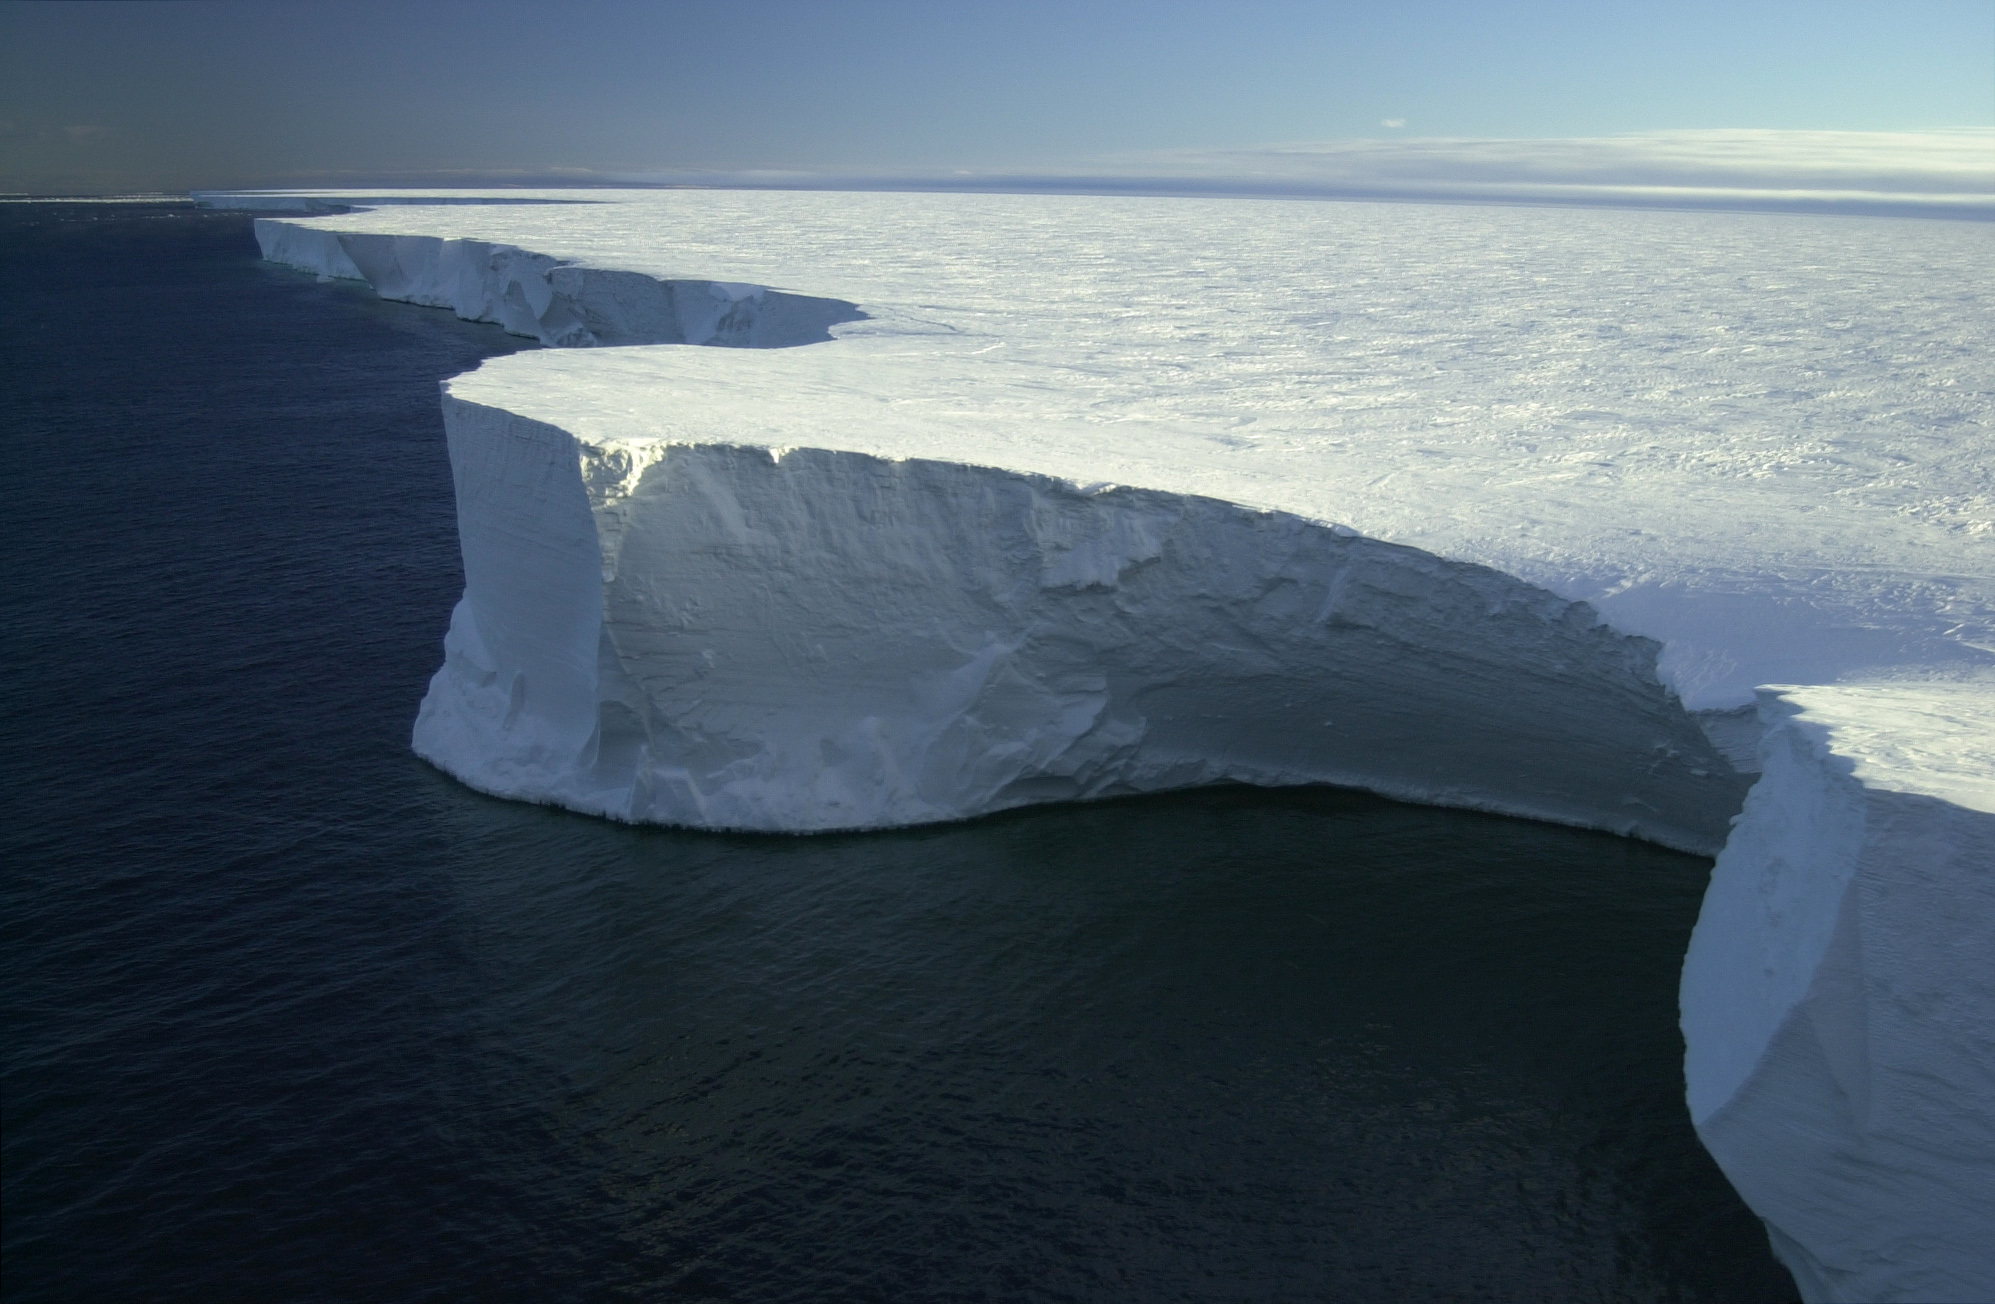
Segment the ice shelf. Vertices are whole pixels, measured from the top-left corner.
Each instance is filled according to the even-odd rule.
[[[1328,783],[1617,831],[1719,856],[1683,976],[1690,1114],[1810,1300],[1976,1299],[1995,1295],[1995,700],[1995,243],[1986,224],[1713,214],[1041,196],[589,191],[209,196],[286,215],[256,223],[267,258],[569,347],[496,359],[444,387],[467,586],[414,734],[417,751],[480,789],[628,819],[790,832],[946,820],[1030,802],[1216,782]]]

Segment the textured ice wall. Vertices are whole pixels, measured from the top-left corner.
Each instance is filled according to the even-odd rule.
[[[761,286],[701,280],[668,280],[639,273],[575,265],[509,245],[470,239],[326,231],[275,219],[258,219],[254,226],[264,258],[333,279],[365,280],[383,298],[452,309],[463,319],[497,323],[509,331],[555,347],[679,343],[742,347],[780,347],[828,340],[831,325],[864,319],[857,306],[844,301],[791,294]]]
[[[1290,517],[1182,494],[1097,488],[987,467],[822,450],[583,442],[557,427],[446,395],[467,585],[415,734],[417,751],[481,789],[630,819],[761,830],[864,828],[953,819],[1033,802],[1220,782],[1347,784],[1406,798],[1605,828],[1707,853],[1716,851],[1745,786],[1653,674],[1656,644],[1604,628],[1590,610],[1495,572]]]
[[[1978,686],[1932,684],[1765,693],[1764,771],[1717,865],[1686,962],[1682,995],[1689,1105],[1701,1138],[1749,1204],[1767,1219],[1775,1246],[1810,1300],[1995,1300],[1995,1122],[1986,1105],[1995,1095],[1995,716]],[[1923,744],[1917,756],[1893,755],[1892,739],[1916,731]]]

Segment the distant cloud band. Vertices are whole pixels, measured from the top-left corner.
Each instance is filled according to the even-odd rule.
[[[1179,150],[1112,156],[1058,170],[690,171],[621,172],[574,168],[532,172],[305,174],[288,179],[297,187],[539,187],[646,186],[1059,193],[1219,195],[1811,212],[1995,220],[1995,129],[1967,128],[1911,133],[1733,130],[1660,132],[1595,138],[1483,139],[1395,137],[1224,150]]]
[[[888,188],[1084,192],[1230,194],[1819,211],[1942,216],[1995,220],[1995,130],[1974,128],[1911,133],[1733,130],[1661,132],[1596,138],[1514,139],[1389,138],[1223,150],[1184,150],[1122,155],[1059,171],[818,173],[812,172],[652,173],[591,176],[601,182],[794,188]]]

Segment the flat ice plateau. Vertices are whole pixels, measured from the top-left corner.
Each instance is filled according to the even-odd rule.
[[[1026,803],[1219,782],[1323,782],[1606,829],[1719,857],[1682,982],[1689,1107],[1697,1127],[1811,1300],[1995,1299],[1995,631],[1995,227],[1965,222],[1275,201],[694,191],[349,195],[364,211],[312,213],[339,193],[209,197],[293,215],[258,220],[265,257],[566,346],[493,360],[444,387],[467,585],[414,733],[417,752],[482,790],[635,820],[796,832],[945,820]]]

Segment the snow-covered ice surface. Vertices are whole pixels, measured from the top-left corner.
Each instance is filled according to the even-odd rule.
[[[417,750],[481,789],[634,819],[794,831],[954,818],[1012,804],[1215,781],[1326,782],[1601,827],[1721,855],[1684,975],[1691,1113],[1811,1299],[1995,1297],[1995,970],[1995,440],[1995,228],[1972,223],[1651,212],[1040,196],[588,191],[501,195],[566,204],[402,205],[259,221],[266,256],[570,346],[494,360],[445,387],[467,583],[416,731]]]

